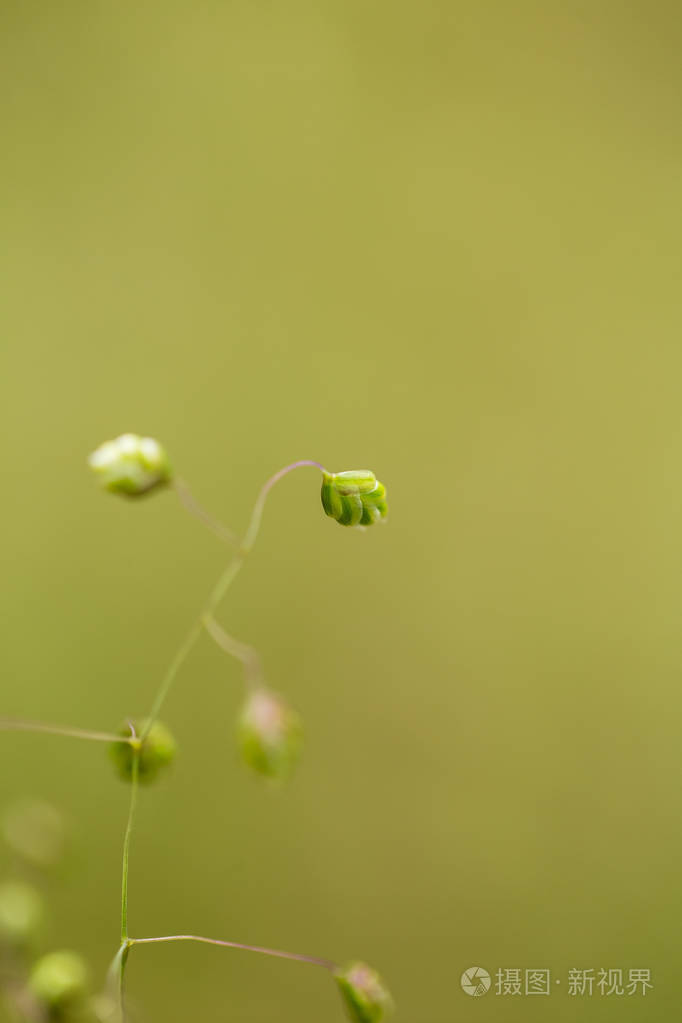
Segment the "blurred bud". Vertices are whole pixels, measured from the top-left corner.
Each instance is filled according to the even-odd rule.
[[[302,723],[298,715],[281,696],[263,687],[259,687],[250,694],[244,706],[239,720],[238,735],[242,758],[249,767],[265,776],[281,780],[287,778],[292,772],[298,758],[302,737]]]
[[[344,968],[338,969],[334,975],[340,990],[350,1017],[356,1023],[379,1023],[390,1015],[394,1009],[391,997],[380,976],[365,963],[355,962]]]
[[[88,464],[99,479],[104,489],[127,496],[140,496],[159,486],[169,483],[172,475],[168,458],[163,448],[155,439],[131,434],[124,434],[101,445],[88,458]]]
[[[8,846],[16,853],[33,865],[42,868],[50,867],[60,858],[63,852],[65,837],[65,829],[62,816],[57,809],[47,803],[39,801],[23,801],[9,807],[2,816],[2,834]]]
[[[385,518],[387,514],[386,489],[376,478],[372,472],[365,470],[357,470],[333,474],[324,471],[321,493],[322,502],[325,513],[344,526],[368,526]]]
[[[43,921],[44,914],[42,897],[35,888],[21,881],[9,881],[0,885],[0,941],[15,948],[27,945],[37,936]]]
[[[100,1023],[111,1023],[120,1019],[120,1006],[118,1000],[108,993],[101,993],[94,996],[90,1001],[90,1006],[94,1020]]]
[[[85,997],[88,979],[88,972],[84,960],[75,953],[68,951],[61,951],[48,954],[39,959],[31,971],[28,986],[35,999],[52,1012],[60,1012],[77,1004]]]
[[[143,742],[135,738],[130,742],[112,743],[109,748],[111,757],[121,777],[128,782],[132,779],[134,757],[139,750],[139,768],[138,773],[139,781],[143,783],[151,783],[174,759],[176,751],[176,743],[168,729],[161,722],[157,721],[152,724],[150,731]],[[142,736],[148,723],[147,718],[124,723],[117,733],[122,736],[131,738],[131,724],[136,736]]]

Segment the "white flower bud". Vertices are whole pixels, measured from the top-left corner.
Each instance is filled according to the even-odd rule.
[[[104,489],[127,496],[140,496],[159,486],[168,484],[171,479],[171,468],[165,451],[156,439],[130,434],[123,434],[116,439],[106,442],[96,449],[88,458],[88,464],[99,479]]]

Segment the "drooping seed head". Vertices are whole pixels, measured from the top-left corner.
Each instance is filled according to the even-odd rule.
[[[60,951],[46,954],[35,964],[29,978],[29,989],[36,1000],[53,1014],[75,1006],[85,998],[88,980],[88,970],[82,958],[72,951]]]
[[[126,781],[131,781],[133,776],[133,764],[136,756],[139,757],[138,778],[141,783],[148,784],[154,781],[160,772],[166,769],[175,757],[177,747],[174,738],[167,728],[159,721],[154,722],[144,740],[140,740],[147,726],[147,719],[126,721],[117,732],[123,737],[129,738],[135,733],[131,742],[111,743],[109,748],[111,757],[121,778]]]
[[[273,779],[284,780],[291,774],[299,756],[302,738],[302,723],[300,717],[281,696],[264,687],[258,687],[248,697],[241,713],[238,724],[238,739],[243,761],[257,773]]]
[[[386,489],[369,470],[354,470],[335,473],[324,472],[321,493],[322,502],[325,513],[344,526],[368,526],[385,519],[387,515]]]
[[[44,919],[44,911],[43,900],[40,894],[33,886],[21,881],[8,881],[0,885],[0,943],[19,949],[29,944],[37,937]]]
[[[106,442],[96,449],[88,458],[88,464],[99,479],[103,489],[129,497],[141,496],[158,487],[169,484],[172,474],[168,458],[164,449],[155,439],[128,433]]]
[[[381,1023],[393,1012],[393,1001],[384,983],[378,973],[362,962],[354,962],[343,968],[338,969],[334,975],[350,1018],[356,1023]]]

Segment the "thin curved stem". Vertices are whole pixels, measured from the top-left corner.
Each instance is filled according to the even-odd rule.
[[[119,1017],[121,1023],[125,1023],[125,1001],[124,980],[125,966],[129,952],[130,946],[130,942],[127,938],[119,948],[107,971],[107,987],[112,1001],[118,1001]]]
[[[203,618],[203,623],[206,630],[220,648],[240,661],[244,666],[246,679],[249,684],[254,685],[263,684],[263,672],[259,654],[254,648],[236,639],[226,632],[212,616],[208,615]]]
[[[126,939],[120,946],[109,967],[107,973],[107,982],[112,991],[118,991],[120,986],[121,964],[125,954],[129,947],[129,939]]]
[[[120,961],[118,984],[118,994],[121,1022],[126,1023],[127,1017],[125,994],[125,973],[130,947],[130,943],[128,940],[120,949],[121,954]]]
[[[270,491],[275,484],[286,475],[297,468],[309,466],[326,472],[322,464],[312,460],[300,460],[281,469],[266,481],[261,490],[254,506],[248,527],[238,551],[217,581],[197,621],[193,624],[175,655],[161,683],[140,739],[144,742],[159,715],[179,670],[201,634],[206,618],[212,618],[216,609],[241,569],[256,540],[260,527],[265,502]]]
[[[257,953],[279,958],[311,964],[330,970],[338,969],[337,964],[330,960],[258,946],[194,935],[184,934],[145,938],[129,938],[130,945],[164,943],[179,941],[191,941]]]
[[[130,846],[135,814],[139,784],[140,745],[133,748],[131,771],[131,788],[129,809],[123,849],[121,895],[121,941],[124,945],[128,940],[128,887]]]
[[[329,969],[335,969],[335,964],[330,961],[254,946],[191,935],[180,935],[152,938],[132,939],[128,937],[128,883],[130,847],[139,783],[139,759],[142,746],[159,715],[178,672],[203,631],[211,622],[215,627],[211,632],[215,639],[218,635],[228,652],[235,653],[237,643],[242,654],[249,648],[235,641],[215,623],[213,617],[215,610],[238,574],[258,535],[266,499],[273,486],[288,473],[299,467],[310,466],[326,472],[322,464],[311,460],[302,460],[284,467],[266,481],[258,496],[244,537],[235,556],[217,580],[200,615],[188,632],[172,660],[162,680],[147,721],[139,738],[134,734],[126,741],[133,742],[134,755],[132,762],[131,794],[128,818],[124,840],[121,889],[121,945],[111,969],[118,972],[121,1017],[125,1021],[124,977],[128,954],[132,945],[175,941],[193,941],[257,952],[268,955],[311,963]],[[186,507],[206,523],[206,516],[181,482],[177,491]],[[254,651],[248,655],[253,658]]]
[[[238,537],[232,530],[216,519],[199,504],[184,480],[176,478],[172,484],[182,505],[186,510],[224,542],[234,545],[238,543]]]
[[[179,670],[201,634],[202,628],[201,619],[192,626],[170,664],[160,686],[141,736],[141,742],[146,739],[153,725],[158,718],[168,693]]]
[[[297,468],[306,467],[315,467],[324,473],[326,470],[322,464],[313,460],[300,460],[284,467],[267,480],[263,486],[254,507],[249,525],[240,549],[247,554],[252,548],[260,528],[263,510],[268,494],[274,485],[286,475]]]
[[[91,730],[87,730],[21,719],[0,718],[0,730],[10,730],[42,733],[102,742],[131,743],[131,737],[123,736]]]
[[[121,945],[114,963],[118,963],[118,991],[119,1005],[122,1023],[126,1020],[124,980],[128,954],[131,942],[128,936],[128,889],[130,848],[139,786],[139,774],[141,743],[135,734],[134,728],[131,723],[132,738],[134,742],[131,766],[131,790],[128,816],[124,840],[122,866],[121,895]]]

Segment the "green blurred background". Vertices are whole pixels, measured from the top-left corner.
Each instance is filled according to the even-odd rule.
[[[232,724],[242,695],[240,668],[204,640],[185,666],[163,716],[182,744],[174,774],[142,795],[131,860],[131,933],[190,931],[376,964],[390,980],[404,1023],[545,1019],[671,1020],[682,1002],[679,965],[682,526],[680,231],[682,218],[681,15],[679,4],[325,0],[131,3],[4,1],[0,9],[2,462],[3,466],[2,713],[110,730],[127,714],[146,711],[171,655],[227,556],[167,495],[132,504],[99,493],[83,461],[97,443],[129,429],[159,436],[203,503],[241,529],[262,480],[291,459],[317,457],[334,470],[370,466],[389,488],[390,524],[359,534],[324,519],[312,469],[289,478],[273,493],[255,554],[220,612],[223,624],[262,651],[269,680],[302,710],[308,733],[305,761],[292,785],[274,793],[248,775],[235,758]],[[0,743],[0,800],[31,794],[56,802],[71,820],[70,861],[54,894],[51,942],[86,952],[99,980],[117,946],[120,852],[128,798],[99,745],[4,733]],[[342,1009],[323,971],[200,946],[141,948],[129,960],[130,996],[141,1020],[342,1023]],[[470,967],[549,967],[562,982],[549,998],[465,996],[458,977]],[[655,989],[646,997],[568,998],[565,982],[571,967],[650,967]]]

